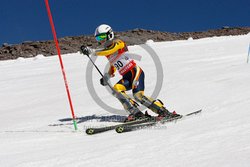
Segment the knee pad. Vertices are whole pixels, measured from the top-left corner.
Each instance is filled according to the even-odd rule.
[[[114,88],[115,91],[120,92],[126,91],[126,87],[124,85],[120,84],[115,84],[113,88]]]

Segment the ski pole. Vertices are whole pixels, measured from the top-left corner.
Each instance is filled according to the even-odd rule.
[[[86,54],[87,56],[90,60],[99,73],[102,77],[104,81],[105,82],[106,82],[108,86],[109,86],[113,93],[117,92],[115,91],[114,91],[113,87],[106,81],[104,76],[99,69],[95,64],[91,58],[90,58],[89,54]],[[81,47],[82,52],[83,52],[83,48]]]
[[[107,82],[104,76],[96,65],[90,57],[90,55],[88,54],[86,54],[88,58],[89,58],[91,62],[97,70],[102,77],[104,81],[105,82],[106,82],[109,87],[112,91],[112,94],[116,96],[119,100],[127,100],[127,99],[123,94],[116,91],[114,89],[108,82],[108,80]],[[83,52],[83,48],[81,47],[82,52]],[[139,106],[139,105],[137,102],[136,104]]]
[[[91,62],[97,70],[102,77],[104,81],[105,82],[106,82],[109,87],[112,91],[112,94],[116,96],[120,101],[123,100],[127,101],[127,99],[123,94],[116,91],[114,89],[108,82],[108,80],[107,82],[104,76],[96,65],[90,57],[90,55],[88,54],[86,54],[88,58],[89,58]],[[136,102],[135,102],[138,107],[140,105]],[[82,52],[83,52],[83,48],[81,47]]]

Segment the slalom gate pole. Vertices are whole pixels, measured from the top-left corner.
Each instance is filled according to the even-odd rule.
[[[248,52],[247,63],[249,63],[250,50],[250,42],[249,45]]]
[[[54,40],[58,54],[59,59],[62,73],[63,75],[65,86],[67,94],[72,116],[74,128],[76,130],[78,129],[77,126],[76,118],[74,112],[74,110],[71,98],[69,89],[67,80],[62,59],[60,51],[60,47],[59,46],[57,37],[55,28],[51,12],[48,0],[44,0],[46,7],[48,15],[48,16],[50,23],[52,32],[54,39]]]

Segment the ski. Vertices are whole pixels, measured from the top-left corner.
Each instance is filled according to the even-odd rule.
[[[197,110],[197,111],[189,113],[185,115],[180,115],[180,116],[168,119],[165,119],[158,121],[155,119],[153,119],[149,121],[141,123],[134,125],[129,125],[125,126],[121,125],[117,126],[115,129],[117,133],[121,133],[128,132],[136,130],[143,129],[154,126],[159,123],[162,124],[164,124],[170,122],[175,122],[173,121],[177,122],[178,120],[182,120],[187,117],[201,113],[202,110]]]
[[[148,118],[143,118],[145,119],[139,119],[134,121],[122,123],[121,124],[108,126],[97,128],[87,128],[86,130],[86,134],[91,135],[100,133],[108,131],[115,129],[120,126],[124,126],[122,127],[129,126],[143,123],[148,122]]]

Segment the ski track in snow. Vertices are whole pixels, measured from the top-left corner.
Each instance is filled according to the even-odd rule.
[[[250,64],[246,64],[250,34],[238,36],[217,37],[194,40],[148,43],[157,53],[162,63],[164,75],[163,86],[158,98],[164,101],[166,107],[179,113],[183,114],[203,108],[202,114],[176,123],[171,123],[156,127],[118,135],[115,131],[89,136],[84,133],[86,127],[93,127],[117,124],[111,120],[115,118],[121,119],[124,117],[117,115],[127,113],[109,113],[96,104],[86,86],[86,69],[89,59],[79,53],[63,55],[63,59],[76,115],[78,119],[78,126],[79,130],[75,132],[73,127],[62,75],[57,57],[44,57],[40,55],[35,58],[0,61],[0,96],[1,102],[0,110],[1,114],[0,129],[0,167],[25,167],[44,166],[48,167],[61,166],[143,166],[173,166],[177,167],[188,166],[198,167],[223,166],[235,166],[248,167],[250,162],[250,83]],[[138,63],[146,74],[145,82],[146,86],[145,95],[151,95],[156,83],[156,69],[152,60],[148,53],[140,46],[129,46],[130,52],[141,55],[142,59]],[[123,109],[118,101],[103,87],[99,83],[100,76],[94,68],[93,73],[94,87],[104,102],[118,109]],[[104,58],[98,58],[96,64],[103,71],[107,62]],[[116,83],[121,77],[116,73],[116,77],[111,80],[112,84]]]

